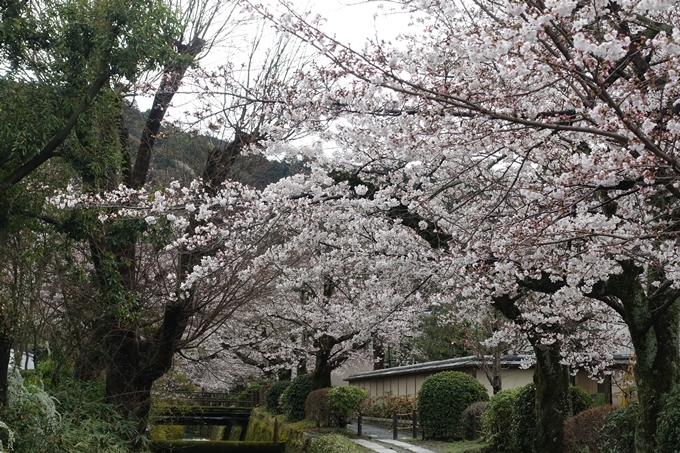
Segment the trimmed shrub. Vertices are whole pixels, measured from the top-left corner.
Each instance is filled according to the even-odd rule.
[[[273,413],[278,414],[282,413],[282,409],[279,404],[280,398],[283,393],[286,389],[291,383],[290,381],[278,381],[269,387],[265,393],[264,397],[265,401],[265,406],[268,411]]]
[[[536,424],[535,395],[535,385],[532,383],[517,389],[516,399],[513,404],[512,423],[513,423],[512,432],[512,444],[511,448],[522,453],[532,453],[534,433]]]
[[[513,412],[514,405],[519,389],[513,389],[511,390],[503,390],[499,392],[490,399],[486,410],[482,416],[482,424],[485,435],[485,440],[491,444],[495,449],[501,451],[510,450],[512,446]]]
[[[330,419],[330,412],[328,402],[328,393],[331,388],[324,388],[310,392],[305,403],[305,418],[316,422],[316,427],[321,427],[328,426]]]
[[[307,397],[312,390],[312,377],[308,374],[297,376],[284,391],[281,399],[283,412],[287,419],[294,421],[303,420],[305,417],[305,404]]]
[[[479,437],[483,436],[484,434],[482,427],[481,418],[483,414],[487,409],[488,403],[486,402],[476,402],[467,407],[463,412],[461,418],[461,422],[463,438],[467,440],[475,440]]]
[[[608,405],[587,409],[568,419],[564,423],[564,453],[596,452],[599,444],[600,432],[602,428],[607,421],[614,408]]]
[[[637,413],[637,401],[628,406],[619,408],[611,412],[607,421],[600,432],[600,439],[599,448],[602,453],[635,453],[635,428]]]
[[[452,371],[448,371],[435,374],[425,379],[418,394],[418,412],[424,437],[429,438],[447,439],[454,438],[458,439],[462,437],[461,420],[462,413],[470,404],[480,401],[488,401],[488,395],[485,388],[478,381],[468,374]]]
[[[363,453],[363,450],[353,441],[341,435],[335,434],[329,434],[320,437],[312,443],[309,453]]]
[[[339,427],[345,428],[352,417],[357,415],[363,402],[368,398],[368,393],[365,389],[353,386],[343,386],[331,388],[327,395],[328,399],[328,406],[330,410],[330,414],[333,421]]]
[[[391,418],[394,412],[401,413],[411,413],[412,411],[417,409],[417,401],[415,395],[404,395],[402,396],[389,395],[367,400],[362,404],[361,413],[367,416],[383,418]]]
[[[658,417],[657,422],[657,439],[658,447],[657,452],[662,453],[677,453],[680,449],[680,386],[675,386],[666,397],[663,408]]]
[[[582,388],[578,386],[570,385],[570,394],[572,402],[572,415],[576,415],[585,410],[592,408],[594,404],[594,402],[591,396],[587,391]]]

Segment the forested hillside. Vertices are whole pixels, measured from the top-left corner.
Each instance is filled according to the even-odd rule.
[[[149,179],[151,185],[157,187],[165,187],[171,182],[176,180],[185,186],[201,175],[211,149],[226,145],[225,141],[203,134],[196,135],[179,130],[172,126],[163,126],[159,135],[161,138],[155,143],[156,151],[153,155]],[[237,156],[227,178],[261,189],[289,175],[301,172],[303,168],[303,162],[285,162],[267,159],[259,154],[242,154]],[[126,103],[124,109],[124,118],[132,150],[138,149],[148,111],[140,112],[135,104]],[[137,157],[133,155],[133,161]]]

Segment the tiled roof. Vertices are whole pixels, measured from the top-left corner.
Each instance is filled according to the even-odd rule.
[[[373,371],[361,373],[349,376],[344,380],[353,381],[382,377],[386,377],[419,373],[434,373],[444,371],[453,371],[465,368],[480,367],[482,363],[480,356],[469,356],[465,357],[416,364],[396,367]],[[501,358],[501,367],[506,368],[520,368],[522,364],[533,364],[534,360],[534,355],[503,355]],[[630,356],[622,354],[615,354],[613,368],[624,368],[628,365]],[[490,363],[494,358],[489,355],[483,358]]]

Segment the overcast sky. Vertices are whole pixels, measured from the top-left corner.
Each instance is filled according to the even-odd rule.
[[[393,3],[387,2],[352,0],[295,0],[295,4],[304,9],[306,4],[308,9],[326,18],[324,29],[330,34],[335,34],[340,41],[347,43],[351,43],[353,48],[361,48],[366,39],[375,37],[377,29],[379,36],[383,39],[392,39],[404,29],[408,21],[408,14],[393,11],[395,7]]]
[[[394,4],[389,2],[352,0],[291,0],[299,12],[310,11],[314,14],[318,14],[326,19],[322,27],[325,32],[357,50],[362,49],[366,40],[373,39],[378,35],[381,39],[392,40],[400,33],[404,32],[410,15],[394,11]],[[255,30],[252,26],[242,27],[223,42],[217,45],[201,61],[201,67],[208,69],[222,65],[228,62],[233,63],[247,56],[252,39],[247,35]],[[167,120],[183,118],[183,111],[191,110],[193,96],[189,94],[178,94],[173,101],[173,106],[168,110]],[[137,96],[136,101],[141,111],[151,107],[152,97]],[[275,10],[282,10],[276,7],[278,0],[263,0]],[[274,32],[270,25],[261,23],[260,26],[271,30],[271,42],[275,40]]]

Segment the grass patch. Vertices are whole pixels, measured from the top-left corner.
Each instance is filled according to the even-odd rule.
[[[438,453],[456,453],[475,452],[480,451],[486,447],[488,447],[488,444],[480,441],[471,441],[467,440],[450,442],[426,440],[425,441],[414,439],[399,439],[409,443],[428,449]]]

